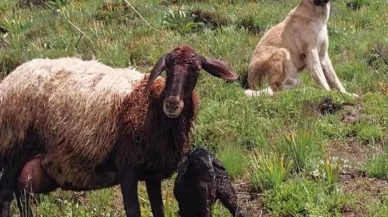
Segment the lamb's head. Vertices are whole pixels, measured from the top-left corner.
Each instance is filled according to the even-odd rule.
[[[170,52],[163,55],[152,69],[147,86],[148,89],[154,80],[160,75],[162,71],[166,71],[166,83],[164,93],[163,112],[170,118],[175,118],[180,115],[184,107],[185,102],[190,99],[198,78],[200,69],[203,69],[212,75],[228,81],[236,80],[239,76],[231,70],[227,65],[227,64],[219,60],[207,58],[196,53],[194,49],[189,46],[181,46],[176,48]]]
[[[213,165],[213,158],[205,149],[201,148],[196,148],[192,150],[191,150],[184,159],[183,159],[178,168],[178,173],[181,175],[185,174],[189,175],[192,179],[196,180],[200,180],[208,182],[213,181],[215,177],[215,171]]]

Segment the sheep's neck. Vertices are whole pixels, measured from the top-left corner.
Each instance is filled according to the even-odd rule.
[[[196,93],[193,92],[192,97],[185,102],[185,106],[180,116],[176,118],[168,118],[164,113],[162,108],[164,97],[163,91],[164,89],[164,80],[156,80],[152,85],[149,91],[145,89],[146,81],[142,82],[134,91],[131,95],[124,100],[121,113],[118,120],[120,121],[125,133],[119,137],[118,141],[116,158],[118,165],[130,165],[138,167],[145,171],[158,173],[164,178],[170,177],[176,169],[177,165],[184,153],[188,151],[189,145],[190,134],[195,117],[198,101]]]

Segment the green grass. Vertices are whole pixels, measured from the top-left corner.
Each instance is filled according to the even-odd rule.
[[[339,192],[328,193],[325,191],[325,187],[322,183],[303,178],[301,179],[295,179],[287,182],[279,188],[268,191],[264,196],[264,201],[267,206],[268,211],[274,216],[341,216],[340,213],[342,206],[345,202],[345,197]]]
[[[219,157],[236,183],[248,183],[252,189],[239,189],[245,194],[263,191],[263,210],[274,216],[340,216],[342,207],[349,207],[356,216],[384,216],[388,214],[387,190],[368,190],[369,176],[383,182],[387,175],[385,150],[388,139],[388,2],[379,0],[353,0],[345,1],[333,0],[328,29],[330,40],[329,53],[338,76],[348,91],[361,95],[358,100],[334,91],[324,91],[315,84],[308,73],[301,74],[303,86],[290,90],[284,91],[271,97],[248,98],[243,93],[243,80],[229,84],[202,71],[196,87],[201,98],[200,110],[193,134],[193,143],[205,148]],[[49,0],[46,5],[28,7],[20,3],[28,0],[1,0],[0,5],[0,25],[8,30],[8,34],[0,34],[0,77],[5,76],[21,63],[35,58],[73,56],[89,59],[95,58],[106,64],[116,67],[135,66],[141,71],[148,72],[161,55],[182,44],[189,44],[204,56],[224,59],[243,79],[246,74],[249,61],[257,43],[266,31],[284,18],[300,0],[228,0],[130,0],[131,7],[121,0]],[[61,191],[39,197],[34,211],[39,216],[124,216],[119,189],[113,188],[100,191],[87,192],[81,197],[75,193]],[[172,195],[173,178],[164,182],[163,195],[167,216],[176,216],[177,204]],[[331,97],[335,103],[349,105],[334,114],[320,115],[316,106],[326,97]],[[358,177],[344,182],[340,172],[352,172],[336,162],[349,161],[358,163],[352,166],[366,172],[368,177]],[[151,216],[148,199],[143,185],[139,191],[141,198],[142,216]],[[214,210],[214,216],[228,216],[226,210],[217,204]],[[345,5],[350,1],[358,3],[359,7],[356,11]],[[256,200],[245,203],[245,206],[259,206],[260,202]],[[373,192],[367,198],[379,198],[379,200],[363,200],[365,192]],[[341,157],[335,162],[329,153]],[[211,18],[204,21],[205,14]],[[351,196],[352,200],[342,200]],[[195,22],[197,18],[204,22]],[[319,175],[312,175],[317,170]]]
[[[226,145],[218,152],[218,158],[225,167],[226,168],[228,173],[232,179],[242,178],[241,177],[245,175],[244,174],[249,162],[249,158],[247,158],[247,156],[248,152],[243,150],[240,146]]]
[[[276,189],[280,188],[283,182],[287,177],[290,173],[293,161],[285,162],[284,156],[276,153],[262,154],[257,152],[253,157],[250,165],[251,169],[249,173],[249,179],[252,185],[252,188],[257,191],[262,191],[272,189]]]
[[[377,178],[382,179],[388,179],[388,154],[382,154],[384,155],[376,156],[370,159],[362,166],[362,170],[366,172],[368,175],[368,176]]]

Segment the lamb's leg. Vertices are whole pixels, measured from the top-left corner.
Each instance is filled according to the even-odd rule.
[[[121,189],[123,197],[124,206],[126,214],[127,217],[140,217],[140,206],[139,204],[137,191],[138,185],[138,172],[133,168],[128,167],[123,169],[122,170],[120,174],[120,181]]]
[[[230,212],[234,217],[244,217],[244,215],[240,209],[239,208],[237,202],[237,197],[233,188],[230,182],[226,180],[222,182],[218,183],[217,190],[217,197],[221,202]]]
[[[163,205],[161,190],[161,180],[159,179],[152,179],[152,178],[146,180],[146,185],[147,191],[149,198],[153,215],[155,217],[162,217],[164,216]]]

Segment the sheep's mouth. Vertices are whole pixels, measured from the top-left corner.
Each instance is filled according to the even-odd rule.
[[[167,117],[172,118],[177,118],[180,114],[181,113],[177,114],[173,114],[165,113]]]
[[[172,118],[176,118],[180,115],[182,111],[184,106],[184,102],[177,97],[170,97],[166,99],[163,104],[163,111],[166,115],[167,117]]]

